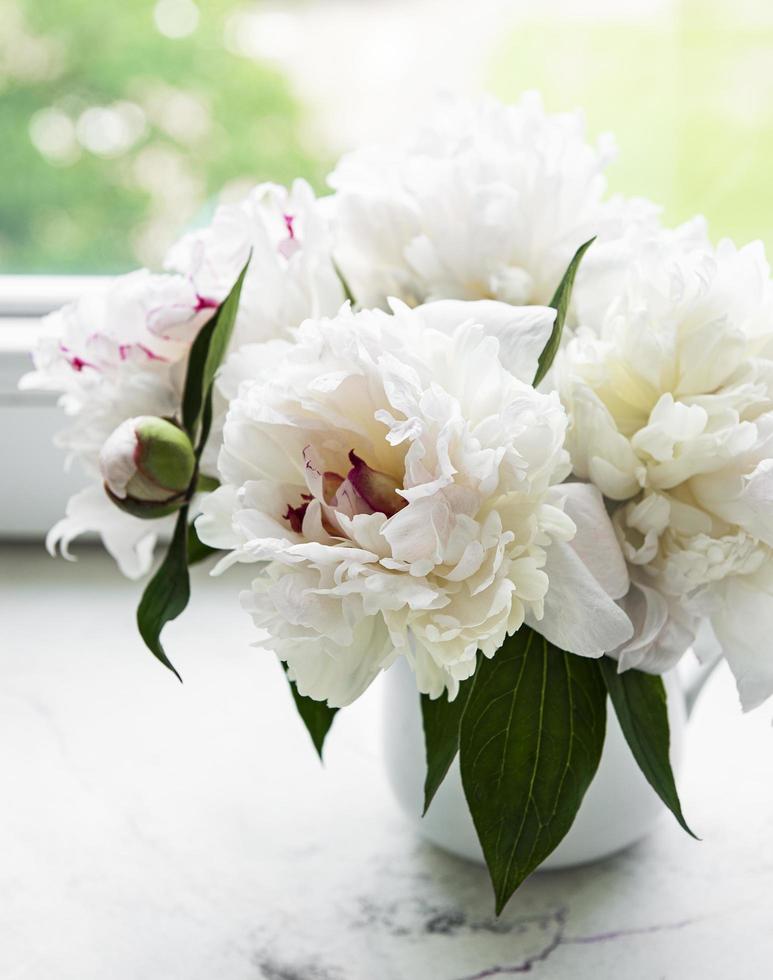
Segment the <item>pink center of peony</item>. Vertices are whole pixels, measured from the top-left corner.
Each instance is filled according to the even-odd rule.
[[[373,469],[352,450],[348,455],[351,467],[345,477],[333,471],[324,471],[319,464],[311,446],[307,446],[304,451],[306,481],[309,492],[301,495],[302,503],[295,507],[289,505],[284,517],[296,533],[300,533],[309,507],[314,500],[318,502],[323,527],[330,535],[346,536],[338,517],[352,518],[358,515],[380,513],[389,518],[408,504],[399,494],[400,484],[387,474]]]

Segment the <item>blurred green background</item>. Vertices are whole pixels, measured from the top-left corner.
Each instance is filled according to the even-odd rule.
[[[714,239],[729,235],[742,242],[762,237],[773,252],[773,194],[770,187],[773,164],[773,3],[766,0],[756,3],[727,0],[682,0],[673,3],[651,4],[660,11],[640,17],[626,16],[624,1],[609,18],[525,19],[507,41],[492,68],[491,88],[504,98],[512,98],[525,87],[539,87],[549,108],[584,107],[591,132],[613,131],[619,145],[620,156],[609,171],[612,190],[653,198],[664,206],[666,220],[674,224],[699,213],[706,214]]]
[[[485,88],[509,100],[527,88],[540,88],[550,109],[585,108],[591,133],[614,131],[622,153],[610,172],[611,188],[661,201],[669,222],[705,212],[714,237],[763,238],[773,248],[769,179],[773,142],[773,5],[766,0],[606,0],[521,2],[443,0],[300,0],[274,4],[255,0],[138,0],[120,5],[90,0],[0,0],[0,130],[5,137],[0,155],[0,272],[111,272],[141,264],[158,265],[168,244],[183,228],[207,217],[218,197],[238,197],[252,181],[306,176],[318,190],[337,151],[410,122],[431,93],[447,88],[475,91]]]
[[[302,175],[318,184],[326,169],[318,151],[304,144],[301,110],[281,72],[229,51],[229,16],[238,5],[227,0],[208,0],[198,6],[190,0],[131,0],[122,4],[91,0],[0,0],[0,131],[7,136],[0,154],[0,270],[7,272],[111,272],[143,263],[158,264],[165,247],[188,222],[201,217],[201,210],[224,188],[234,194],[257,180]]]

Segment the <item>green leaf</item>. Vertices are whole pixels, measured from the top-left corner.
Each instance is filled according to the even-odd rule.
[[[217,371],[220,366],[225,355],[231,338],[239,307],[241,292],[251,258],[251,251],[246,262],[227,297],[218,309],[216,328],[213,332],[206,359],[203,375],[203,388],[205,392],[210,389]]]
[[[207,416],[207,404],[211,396],[212,383],[224,356],[231,338],[239,304],[241,291],[250,261],[249,257],[233,287],[214,315],[199,332],[192,345],[189,356],[182,403],[182,422],[192,441],[196,444],[196,433],[203,416]],[[203,446],[209,429],[205,419],[205,431],[199,441],[199,449]]]
[[[665,687],[660,676],[652,675],[633,669],[618,673],[618,663],[610,657],[604,657],[598,662],[600,670],[623,733],[635,759],[646,779],[686,832],[698,840],[684,819],[669,758],[670,739]]]
[[[199,473],[195,485],[195,493],[205,493],[212,492],[220,486],[220,481],[216,478],[205,474]]]
[[[606,718],[606,692],[595,661],[560,651],[526,626],[505,641],[492,659],[482,659],[461,721],[460,762],[464,790],[495,890],[497,915],[501,911],[517,887],[557,846],[569,830],[598,765],[604,742]]]
[[[189,353],[187,368],[182,401],[182,424],[194,444],[205,395],[205,390],[203,386],[203,379],[207,353],[211,339],[219,318],[219,309],[214,315],[201,329],[194,340]]]
[[[187,543],[187,558],[189,567],[193,566],[210,557],[221,553],[219,549],[212,548],[201,541],[196,530],[195,523],[191,523],[188,528]]]
[[[288,677],[288,681],[297,710],[305,725],[321,761],[322,760],[323,746],[327,735],[338,709],[329,707],[326,702],[318,701],[300,694],[295,683]],[[288,669],[285,663],[281,662],[286,674]]]
[[[178,679],[182,679],[166,654],[160,640],[160,634],[165,624],[180,615],[187,606],[190,596],[187,540],[188,536],[187,507],[183,507],[178,514],[173,536],[163,561],[145,589],[137,611],[137,622],[140,633],[147,647],[161,663],[174,673]]]
[[[536,388],[544,378],[551,366],[559,349],[564,325],[566,318],[577,271],[584,254],[595,240],[595,236],[578,248],[565,273],[549,305],[558,312],[556,317],[551,334],[538,360],[538,366],[533,383]]]
[[[210,387],[207,392],[204,402],[201,418],[201,424],[199,438],[199,442],[196,451],[197,462],[199,461],[207,442],[210,433],[213,415],[213,406],[212,387]]]
[[[421,694],[421,706],[425,743],[427,770],[424,787],[424,806],[423,815],[425,815],[435,794],[445,778],[459,748],[461,720],[475,679],[471,677],[461,684],[456,698],[452,701],[448,700],[446,693],[433,700],[426,694]],[[478,662],[483,656],[478,653]]]
[[[165,653],[160,637],[164,625],[181,614],[188,604],[190,596],[189,566],[208,556],[213,551],[200,542],[194,528],[187,525],[188,505],[179,510],[173,536],[163,562],[145,589],[137,611],[137,621],[140,633],[148,649],[181,680],[180,676]],[[249,257],[230,292],[215,314],[198,333],[190,349],[182,401],[182,419],[184,427],[194,445],[197,464],[209,434],[212,418],[212,383],[230,341],[238,309],[241,291],[249,263]],[[199,476],[195,473],[188,496],[196,487]]]

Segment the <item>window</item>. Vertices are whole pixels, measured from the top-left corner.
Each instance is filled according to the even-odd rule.
[[[438,90],[482,91],[514,99],[526,88],[540,88],[550,109],[586,107],[590,132],[615,131],[621,158],[611,172],[612,188],[661,200],[669,223],[701,211],[709,217],[713,237],[762,238],[773,248],[773,216],[769,208],[769,162],[773,154],[773,16],[766,5],[750,0],[631,0],[545,1],[537,6],[488,0],[471,4],[458,0],[316,0],[276,3],[236,0],[144,0],[108,8],[91,0],[0,0],[0,131],[6,134],[0,159],[0,319],[0,452],[4,461],[17,458],[16,472],[28,472],[19,456],[31,438],[22,420],[37,417],[36,446],[46,445],[58,421],[50,401],[16,392],[16,379],[25,369],[40,315],[91,285],[93,277],[161,262],[166,246],[184,230],[208,218],[219,199],[238,197],[252,182],[305,176],[320,191],[331,161],[346,147],[410,125]],[[30,501],[35,493],[16,479],[13,493]],[[50,519],[48,515],[18,527],[40,531]],[[59,474],[58,458],[46,478]]]

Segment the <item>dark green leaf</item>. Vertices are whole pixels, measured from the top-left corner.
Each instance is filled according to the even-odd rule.
[[[213,415],[213,396],[212,387],[210,386],[205,395],[201,417],[201,424],[198,445],[196,451],[197,462],[200,459],[207,442],[210,433]]]
[[[180,675],[166,655],[160,640],[160,634],[165,624],[179,616],[186,607],[190,597],[187,545],[188,530],[187,523],[187,507],[183,507],[178,514],[173,536],[164,559],[145,589],[137,611],[137,622],[140,633],[148,649],[181,680]]]
[[[189,353],[188,362],[182,401],[182,424],[194,444],[196,440],[196,433],[205,395],[203,384],[203,377],[206,357],[213,333],[217,326],[220,309],[214,315],[201,329],[194,340]]]
[[[538,360],[538,367],[533,383],[535,388],[544,378],[552,364],[559,349],[563,329],[567,314],[574,282],[579,265],[586,251],[595,240],[595,236],[579,247],[567,269],[549,305],[558,312],[556,317],[550,337]]]
[[[501,912],[515,889],[557,846],[569,830],[598,765],[604,742],[606,718],[606,692],[595,661],[560,651],[526,626],[506,640],[493,659],[482,659],[461,721],[460,758],[463,787],[495,890],[497,915]]]
[[[461,720],[473,685],[473,677],[462,683],[456,698],[450,703],[445,693],[433,700],[427,695],[421,694],[421,705],[427,764],[427,770],[424,787],[424,806],[423,815],[426,813],[435,794],[442,783],[459,749]],[[478,654],[479,661],[483,655]]]
[[[188,507],[184,506],[179,511],[172,540],[162,564],[145,589],[137,611],[137,623],[145,644],[158,659],[181,679],[165,652],[159,637],[164,625],[179,616],[186,607],[190,597],[188,566],[205,558],[214,551],[200,542],[194,528],[187,525]],[[182,400],[182,423],[196,449],[196,458],[198,462],[209,434],[212,418],[212,384],[231,338],[239,304],[241,290],[249,263],[249,258],[230,292],[215,314],[198,333],[190,349]],[[196,491],[200,476],[195,473],[187,496]]]
[[[224,356],[231,338],[239,304],[241,291],[250,259],[248,258],[232,289],[215,314],[199,332],[192,345],[189,357],[183,395],[182,414],[183,425],[195,445],[196,433],[202,414],[206,414],[206,405],[214,378]],[[205,441],[205,437],[199,440],[201,445]]]
[[[665,687],[660,676],[652,675],[633,669],[618,673],[618,663],[611,658],[603,657],[599,662],[601,672],[622,730],[635,759],[646,779],[686,832],[696,838],[684,819],[669,758],[670,739]]]
[[[299,714],[304,723],[321,761],[324,742],[338,709],[329,707],[326,702],[317,701],[309,697],[300,694],[295,683],[288,678],[288,682]],[[282,661],[283,668],[287,673],[287,665]]]
[[[195,523],[190,523],[188,530],[187,554],[188,562],[188,566],[190,567],[203,561],[212,556],[220,553],[220,551],[205,544],[201,541],[196,530]]]
[[[216,328],[213,332],[207,353],[203,374],[203,392],[209,391],[214,380],[215,375],[223,360],[230,342],[239,307],[241,292],[251,258],[251,253],[227,297],[218,309]]]

